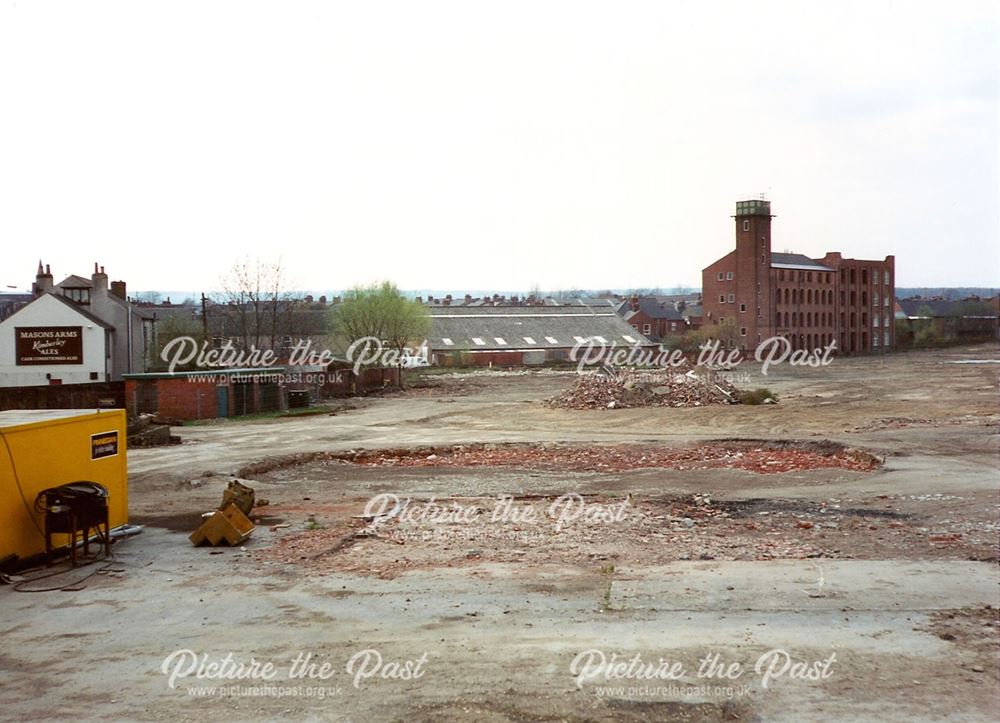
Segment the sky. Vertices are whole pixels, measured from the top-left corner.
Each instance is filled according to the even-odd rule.
[[[1000,3],[992,2],[539,2],[35,2],[4,0],[0,10],[0,287],[28,288],[41,257],[59,280],[70,273],[89,274],[97,261],[132,291],[156,289],[212,290],[240,257],[282,263],[292,289],[336,289],[388,279],[404,289],[634,288],[700,286],[701,269],[734,248],[734,201],[765,194],[772,203],[774,250],[880,259],[895,253],[899,286],[1000,286]]]

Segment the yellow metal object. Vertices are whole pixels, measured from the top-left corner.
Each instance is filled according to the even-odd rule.
[[[108,490],[109,520],[111,528],[127,523],[128,493],[126,447],[126,416],[124,410],[12,410],[0,412],[0,560],[12,554],[24,558],[44,553],[44,515],[34,508],[35,499],[42,490],[80,480],[96,481]],[[68,544],[68,535],[54,536],[56,546]]]
[[[254,524],[245,516],[235,504],[224,504],[223,509],[215,512],[206,519],[204,523],[189,536],[190,541],[196,546],[206,543],[213,546],[217,546],[224,541],[230,546],[235,546],[248,538],[255,528]]]

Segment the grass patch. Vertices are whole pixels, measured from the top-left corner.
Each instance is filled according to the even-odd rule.
[[[763,404],[765,400],[771,398],[774,402],[778,402],[778,396],[770,391],[768,388],[756,388],[756,389],[744,391],[740,393],[740,400],[742,404],[753,405]]]

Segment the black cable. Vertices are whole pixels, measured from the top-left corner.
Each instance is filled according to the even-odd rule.
[[[34,526],[44,540],[45,537],[44,532],[40,526],[31,509],[24,494],[19,478],[14,457],[5,433],[0,429],[0,436],[3,440],[10,462],[15,482],[26,511]]]
[[[16,592],[28,593],[60,591],[66,588],[75,586],[100,573],[111,568],[114,564],[114,553],[110,552],[106,555],[83,563],[80,567],[86,567],[112,558],[107,564],[72,582],[53,587],[29,589],[23,589],[23,586],[42,580],[62,575],[79,568],[75,566],[65,570],[59,570],[36,576],[29,579],[18,581],[12,585],[12,590]],[[129,539],[125,537],[121,541]]]

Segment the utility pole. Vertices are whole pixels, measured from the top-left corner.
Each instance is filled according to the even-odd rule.
[[[208,331],[207,302],[208,300],[203,291],[201,294],[202,319],[203,333],[205,342],[209,340]]]

